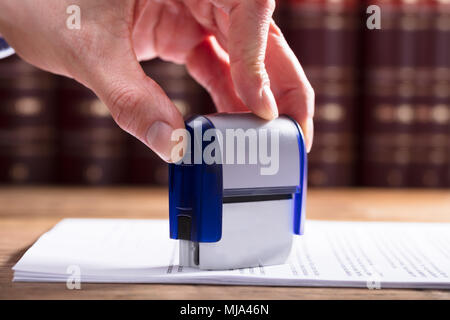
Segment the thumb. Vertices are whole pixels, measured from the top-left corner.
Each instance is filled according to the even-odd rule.
[[[140,140],[167,162],[171,162],[172,150],[178,142],[172,140],[172,134],[175,129],[184,128],[184,124],[181,114],[159,85],[145,74],[131,49],[129,54],[119,54],[118,58],[108,57],[108,62],[102,62],[93,69],[88,70],[81,76],[79,80],[94,91],[109,109],[114,119],[120,127]]]

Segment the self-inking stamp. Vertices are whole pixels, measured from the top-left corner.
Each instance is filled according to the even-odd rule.
[[[210,115],[193,117],[186,122],[187,131],[184,158],[180,161],[169,166],[169,189],[170,237],[179,240],[179,263],[183,266],[214,270],[264,266],[284,263],[290,253],[294,236],[303,234],[305,211],[307,172],[307,158],[304,139],[301,129],[296,121],[284,115],[271,121],[267,121],[249,113],[219,113]]]

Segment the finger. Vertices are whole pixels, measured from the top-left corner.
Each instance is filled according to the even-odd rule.
[[[272,119],[278,116],[278,112],[275,99],[271,90],[269,80],[264,63],[268,32],[271,19],[275,6],[275,0],[248,0],[244,1],[236,0],[231,1],[221,0],[212,0],[215,4],[225,10],[229,16],[229,25],[227,37],[227,49],[230,57],[231,75],[238,95],[246,106],[256,114],[267,119]]]
[[[171,156],[172,149],[178,142],[171,139],[172,134],[175,129],[184,128],[184,123],[181,115],[174,105],[157,83],[145,75],[134,54],[130,44],[130,49],[117,49],[111,48],[106,58],[101,60],[96,66],[83,66],[81,72],[76,78],[92,89],[97,95],[108,107],[113,117],[120,127],[139,139],[159,155],[164,160],[168,162],[172,161]]]
[[[184,4],[186,5],[190,12],[197,22],[205,28],[208,32],[214,36],[219,44],[224,48],[226,48],[226,39],[224,31],[228,30],[229,23],[228,16],[223,10],[215,6],[212,2],[208,1],[188,0],[184,0]]]
[[[213,37],[209,37],[191,51],[187,58],[186,65],[189,72],[197,82],[199,82],[210,94],[219,112],[244,111],[249,111],[236,94],[231,77],[230,68],[227,54],[220,47]]]
[[[297,58],[290,48],[278,27],[272,22],[269,32],[265,64],[271,81],[271,87],[278,105],[279,112],[287,114],[291,116],[300,124],[306,140],[306,144],[308,152],[311,148],[313,140],[314,92]]]

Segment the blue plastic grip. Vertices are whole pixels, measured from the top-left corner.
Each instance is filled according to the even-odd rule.
[[[190,158],[190,164],[169,164],[169,207],[170,229],[170,237],[174,239],[186,238],[186,234],[191,241],[202,242],[216,242],[220,240],[222,235],[222,203],[223,191],[222,166],[219,164],[206,164],[201,156],[201,163],[194,163],[194,156],[195,152],[202,152],[209,142],[201,140],[195,140],[194,125],[201,125],[201,136],[207,130],[213,128],[213,124],[206,117],[200,116],[192,118],[186,122],[186,128],[190,134],[191,138],[191,150],[187,152],[186,157]],[[184,229],[187,225],[179,226],[179,220],[188,225],[189,231],[185,233]],[[181,227],[183,227],[183,235],[180,234]]]

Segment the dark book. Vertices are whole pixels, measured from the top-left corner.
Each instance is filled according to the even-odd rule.
[[[409,7],[404,6],[398,1],[375,1],[367,1],[367,6],[373,4],[378,5],[381,9],[381,29],[365,30],[365,63],[363,157],[362,175],[364,185],[384,187],[403,187],[408,186],[408,175],[411,159],[412,126],[413,122],[415,86],[416,42],[418,17],[416,5]]]
[[[127,166],[127,143],[128,135],[116,124],[105,105],[88,89],[71,79],[62,78],[59,82],[58,105],[59,147],[59,179],[61,183],[68,184],[99,185],[108,185],[126,182]]]
[[[392,187],[439,187],[444,186],[448,177],[448,99],[445,103],[445,97],[448,93],[448,83],[435,78],[449,57],[443,58],[443,39],[436,27],[437,15],[444,14],[430,1],[368,1],[368,5],[375,4],[381,6],[381,30],[365,30],[365,64],[366,72],[364,96],[364,117],[363,179],[366,186]],[[448,70],[441,73],[448,76]]]
[[[54,182],[55,176],[56,138],[55,123],[54,84],[54,76],[30,65],[16,56],[12,56],[6,59],[0,60],[0,183],[35,184],[45,184]]]
[[[129,142],[129,177],[130,183],[140,185],[155,185],[164,186],[168,185],[168,164],[163,160],[143,143],[132,136]]]
[[[311,186],[350,186],[356,184],[356,150],[357,146],[356,133],[356,104],[357,89],[358,43],[360,30],[359,11],[359,2],[350,0],[327,1],[307,0],[290,0],[282,5],[283,18],[282,27],[289,43],[303,67],[315,91],[316,97],[316,106],[314,119],[315,127],[314,144],[309,156],[309,182]]]
[[[409,185],[416,187],[450,187],[450,107],[449,103],[450,73],[449,56],[450,30],[449,26],[450,16],[450,4],[445,2],[430,0],[424,0],[420,2],[418,33],[417,39],[419,46],[417,52],[417,67],[415,113],[413,129],[413,140],[411,150],[411,165],[409,175]]]

